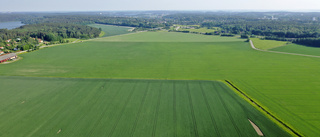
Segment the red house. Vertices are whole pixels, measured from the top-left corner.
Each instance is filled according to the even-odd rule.
[[[17,58],[17,55],[14,53],[8,53],[10,54],[1,55],[0,58],[0,63],[5,62],[5,61]]]

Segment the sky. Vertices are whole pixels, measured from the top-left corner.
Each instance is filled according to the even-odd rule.
[[[0,8],[0,12],[9,12],[32,11],[115,11],[132,10],[136,11],[147,10],[213,10],[211,11],[220,10],[243,10],[260,11],[258,10],[266,11],[308,11],[312,10],[320,11],[320,0],[0,0],[1,5]]]

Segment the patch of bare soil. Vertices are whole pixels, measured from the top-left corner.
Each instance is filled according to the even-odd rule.
[[[251,124],[259,136],[264,136],[262,132],[259,128],[259,127],[255,125],[252,121],[248,119]]]

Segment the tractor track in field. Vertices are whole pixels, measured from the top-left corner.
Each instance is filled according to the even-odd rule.
[[[309,57],[320,58],[320,56],[310,55],[303,54],[293,53],[284,52],[276,51],[272,51],[259,49],[255,47],[252,41],[253,40],[248,41],[250,42],[251,48],[258,51],[267,52],[273,53],[284,54],[291,55],[302,56]]]
[[[147,93],[148,92],[150,83],[148,82],[146,89],[143,96],[142,101],[139,107],[137,116],[136,117],[134,124],[132,129],[131,134],[130,136],[133,137],[134,133],[136,129],[136,127],[138,123],[141,113],[145,100]]]
[[[94,125],[96,126],[100,124],[101,122],[101,120],[104,116],[109,107],[106,107],[103,111],[102,113],[95,124]],[[110,85],[111,82],[108,81],[104,86],[105,88],[105,85],[108,85],[105,91],[109,91],[108,90],[111,86],[110,87],[111,83]],[[93,132],[97,129],[95,127],[94,129],[90,131],[89,136],[92,136]],[[112,96],[116,96],[120,93],[118,92],[116,92],[116,94]],[[113,102],[114,98],[111,99],[113,100],[109,100],[109,102]],[[120,91],[122,86],[117,90],[118,91]]]
[[[173,120],[174,124],[173,122],[174,126],[174,137],[178,136],[177,135],[177,119],[176,104],[176,91],[175,82],[173,82]]]
[[[33,135],[34,134],[40,130],[48,121],[52,121],[59,113],[62,113],[60,112],[64,110],[63,109],[67,107],[67,103],[68,105],[71,101],[72,102],[73,99],[77,97],[76,96],[81,92],[76,92],[72,98],[68,98],[70,99],[60,107],[59,107],[57,111],[56,111],[46,120],[35,129],[25,137],[32,137]],[[30,108],[28,112],[31,111],[32,111]],[[50,90],[54,90],[56,89],[52,89]],[[47,92],[50,93],[52,92]]]
[[[215,128],[216,134],[217,136],[221,136],[217,125],[215,120],[211,109],[207,98],[202,86],[201,82],[199,82],[199,83],[201,90],[205,103],[210,115],[211,120],[214,126],[214,130]]]
[[[232,117],[232,116],[229,110],[226,105],[224,100],[222,98],[219,91],[216,87],[216,86],[212,84],[214,88],[215,89],[216,89],[218,96],[221,101],[221,102],[227,113],[230,120],[231,120],[232,124],[234,127],[239,137],[240,135],[241,137],[241,133],[234,120]],[[222,86],[220,85],[216,85],[220,87]]]
[[[189,85],[190,84],[186,83],[187,85],[187,89],[189,101],[189,103],[191,111],[192,119],[194,127],[195,136],[198,137],[199,137],[197,126],[197,124],[194,112],[193,104],[190,91]]]
[[[113,135],[114,131],[116,128],[119,122],[122,117],[126,107],[132,96],[135,89],[137,85],[137,83],[135,83],[133,88],[132,88],[130,93],[127,99],[126,100],[126,101],[121,111],[120,115],[116,121],[115,125],[113,126],[108,136],[111,137]]]
[[[80,117],[81,120],[79,120],[76,122],[75,126],[73,126],[73,128],[77,125],[79,125],[77,124],[81,122],[82,119],[83,120],[87,115],[84,113],[82,113]],[[102,96],[98,96],[93,102],[95,102],[91,105],[95,105],[101,97]],[[90,107],[88,111],[88,112],[92,112],[91,111],[93,108],[94,107]],[[110,82],[108,81],[110,80],[106,81],[106,82]],[[92,98],[94,95],[91,96],[91,97]],[[103,83],[102,85],[104,85]]]
[[[161,99],[162,89],[163,82],[161,82],[159,91],[159,95],[158,96],[156,109],[154,123],[152,133],[152,137],[155,137],[157,124],[158,119],[158,115],[160,106]]]

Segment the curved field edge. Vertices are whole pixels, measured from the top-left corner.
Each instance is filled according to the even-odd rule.
[[[262,40],[259,38],[250,38],[250,41],[251,39],[256,48],[263,50],[268,50],[279,47],[287,45],[287,42],[280,41],[270,40]]]
[[[106,37],[119,35],[131,33],[133,32],[128,30],[133,29],[133,27],[118,26],[112,25],[96,24],[89,24],[88,26],[97,28],[101,28],[101,29],[103,33],[98,36],[102,37]]]
[[[165,102],[172,102],[176,107],[176,111],[178,126],[177,130],[175,134],[179,136],[232,135],[253,136],[257,135],[249,123],[247,119],[254,121],[262,130],[266,136],[274,136],[276,135],[289,136],[286,132],[241,98],[222,82],[216,81],[188,80],[143,80],[129,79],[125,80],[121,79],[116,80],[112,79],[89,79],[57,78],[35,78],[8,76],[1,76],[1,84],[9,83],[1,87],[7,86],[16,90],[9,92],[1,91],[6,99],[0,102],[7,102],[0,105],[1,109],[7,110],[0,113],[2,119],[8,118],[6,114],[12,114],[9,116],[16,120],[4,120],[3,123],[12,123],[5,126],[0,124],[5,133],[18,134],[28,134],[31,136],[56,136],[57,132],[61,136],[67,136],[80,134],[88,136],[93,135],[98,135],[103,136],[107,134],[114,136],[147,136],[151,135],[151,130],[156,130],[154,135],[165,135],[169,136],[173,134],[170,130],[166,130],[167,126],[160,120],[164,118],[168,121],[172,121],[166,115],[171,114],[172,105]],[[156,127],[150,126],[150,130],[142,130],[147,121],[151,126],[154,120],[153,114],[145,113],[151,110],[156,112],[153,104],[157,104],[155,100],[162,100],[159,107],[158,123]],[[109,105],[98,106],[106,101],[111,105],[115,103],[120,105],[106,112],[106,114],[119,114],[120,117],[115,117],[111,115],[104,115],[95,111],[105,110]],[[28,119],[13,128],[11,128],[16,122],[20,121],[21,116]],[[14,81],[21,83],[21,87],[12,87]],[[28,124],[31,124],[20,132],[13,132]],[[111,87],[113,94],[107,94],[110,98],[101,98],[101,96],[107,97],[104,92],[110,93]],[[108,126],[103,129],[111,132],[101,132],[102,126]],[[74,109],[70,109],[68,105],[75,106],[79,106]],[[215,121],[219,130],[213,128]],[[71,124],[70,126],[70,121],[74,121],[77,125]],[[93,111],[84,111],[83,107]],[[53,113],[51,117],[44,113]],[[91,116],[97,115],[98,119],[92,118]],[[118,98],[122,98],[118,101],[111,98]],[[122,132],[123,128],[130,132]],[[123,117],[130,113],[129,118]],[[171,92],[173,92],[177,95],[173,97]],[[34,120],[34,115],[40,115]],[[169,99],[172,97],[176,98],[173,100]],[[216,119],[211,121],[210,117]],[[121,103],[123,99],[126,103]],[[169,123],[169,127],[174,126]],[[8,78],[6,81],[2,78]],[[78,111],[84,112],[79,114]]]
[[[286,52],[291,53],[302,54],[309,55],[320,56],[320,48],[314,47],[309,47],[301,45],[295,44],[289,44],[287,45],[271,49],[269,50],[272,51]]]
[[[265,106],[260,103],[255,99],[251,97],[246,92],[242,90],[237,86],[229,80],[220,80],[218,81],[222,82],[235,92],[240,97],[245,100],[254,107],[271,120],[284,130],[291,134],[289,135],[296,136],[302,136],[302,133],[298,130],[293,127],[293,126],[281,119],[275,114]]]

